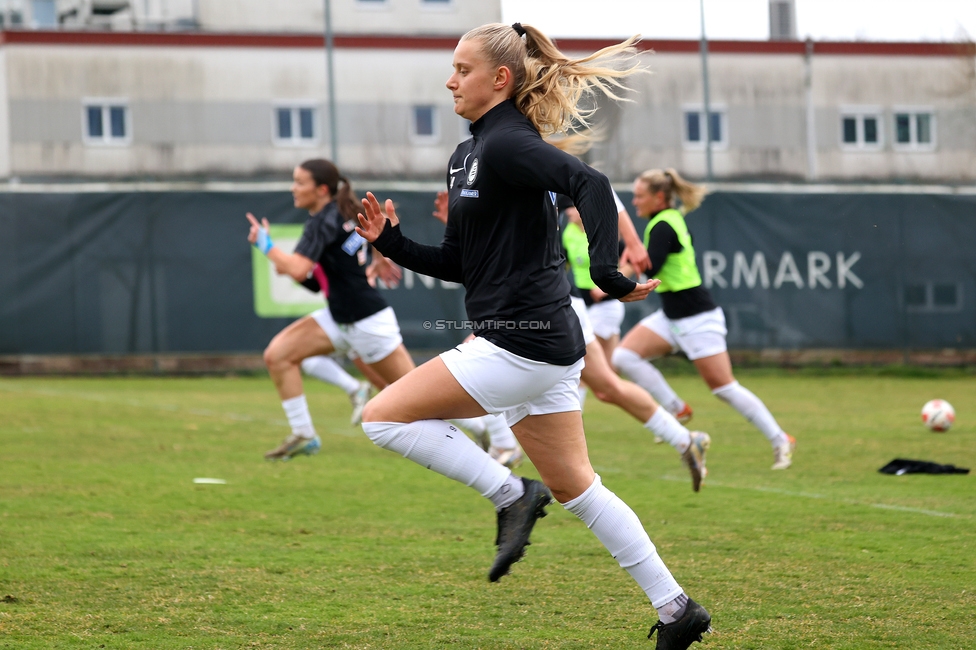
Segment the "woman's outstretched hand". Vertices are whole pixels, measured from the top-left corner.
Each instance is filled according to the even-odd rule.
[[[435,200],[435,209],[432,216],[446,225],[448,218],[449,204],[448,191],[438,191]]]
[[[632,302],[645,299],[655,288],[661,284],[661,280],[657,279],[651,279],[644,283],[638,283],[634,290],[625,296],[619,299],[622,302]]]
[[[366,192],[366,198],[362,199],[363,211],[358,214],[359,225],[356,229],[357,233],[371,243],[375,241],[383,231],[388,219],[392,227],[398,225],[399,221],[394,209],[393,200],[387,199],[383,207],[371,192]]]
[[[247,213],[246,216],[250,223],[250,228],[248,238],[248,242],[257,247],[265,256],[274,245],[270,237],[269,232],[270,225],[266,217],[259,223],[252,213]]]

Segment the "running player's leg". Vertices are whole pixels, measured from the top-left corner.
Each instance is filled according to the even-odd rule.
[[[687,597],[666,566],[633,510],[602,484],[589,462],[581,415],[578,410],[525,417],[512,427],[522,446],[556,499],[570,512],[580,518],[647,595],[664,623],[669,623],[681,617]]]
[[[360,382],[353,377],[332,357],[324,355],[317,355],[304,359],[301,363],[301,368],[304,373],[326,383],[335,385],[352,397],[360,388]]]
[[[601,401],[617,405],[639,421],[650,431],[673,446],[679,453],[691,472],[693,490],[698,491],[702,480],[706,474],[705,455],[710,445],[710,436],[701,432],[690,432],[665,409],[660,407],[646,391],[639,386],[616,375],[607,362],[601,345],[595,341],[588,345],[582,377]]]
[[[621,331],[621,325],[625,316],[625,309],[624,304],[616,300],[605,300],[590,306],[587,310],[595,336],[603,348],[604,356],[609,360],[614,350],[620,341]]]
[[[473,488],[491,501],[499,511],[515,502],[523,493],[522,481],[511,474],[511,470],[497,463],[484,450],[445,419],[480,417],[486,415],[484,408],[462,388],[440,357],[436,357],[411,372],[409,381],[396,381],[369,402],[363,414],[363,429],[376,445],[397,453],[421,465]]]
[[[388,355],[378,361],[372,362],[367,362],[367,364],[381,379],[387,383],[387,388],[393,383],[408,373],[416,367],[412,358],[401,342],[389,355]]]
[[[350,423],[354,426],[360,424],[362,411],[370,395],[370,382],[357,380],[346,372],[342,367],[333,357],[321,355],[308,358],[302,361],[301,366],[304,373],[325,382],[338,386],[344,390],[349,398],[352,408]]]
[[[729,404],[751,423],[769,440],[774,452],[774,469],[785,469],[790,467],[795,440],[785,433],[761,399],[736,381],[733,374],[731,362],[727,351],[706,357],[697,359],[693,361],[703,379],[712,391],[715,396]]]
[[[597,336],[597,340],[600,344],[603,350],[605,358],[609,360],[612,356],[613,352],[619,344],[620,340],[620,334],[615,334],[608,338]]]
[[[312,356],[328,354],[335,350],[334,343],[313,316],[307,316],[288,326],[272,339],[264,353],[264,360],[282,401],[282,405],[293,433],[277,448],[265,454],[267,459],[287,459],[300,454],[314,454],[320,446],[311,418],[303,390],[300,365],[303,360]]]
[[[659,323],[665,316],[659,311],[644,319],[627,333],[610,357],[614,368],[649,392],[664,408],[684,422],[690,419],[690,410],[687,405],[675,392],[657,368],[647,360],[664,356],[676,351],[676,347],[667,330],[666,324]]]
[[[490,414],[484,417],[489,444],[488,449],[489,454],[498,462],[512,469],[516,468],[521,464],[523,457],[523,451],[519,445],[516,438],[505,417],[500,414]]]
[[[350,352],[350,357],[353,363],[356,367],[371,384],[375,387],[376,391],[382,391],[389,383],[354,353]]]

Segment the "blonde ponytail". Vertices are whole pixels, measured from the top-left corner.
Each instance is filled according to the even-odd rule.
[[[545,34],[530,25],[507,25],[496,23],[475,28],[464,35],[461,40],[479,39],[483,51],[493,66],[506,66],[511,70],[513,77],[514,99],[519,110],[529,119],[544,138],[554,138],[554,144],[568,150],[583,151],[594,137],[589,121],[597,109],[579,106],[584,97],[600,94],[617,101],[628,101],[620,95],[629,89],[619,80],[644,70],[635,61],[637,36],[579,59],[571,59],[562,54]]]
[[[692,183],[686,180],[672,167],[665,170],[655,169],[644,171],[637,180],[643,182],[651,193],[664,192],[665,199],[671,207],[675,207],[675,197],[681,201],[682,212],[686,214],[700,206],[707,193],[707,189],[703,186]]]

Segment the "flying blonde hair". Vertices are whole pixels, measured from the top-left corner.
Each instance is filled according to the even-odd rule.
[[[470,30],[460,40],[481,40],[483,52],[493,66],[507,66],[513,74],[514,96],[517,107],[533,124],[542,136],[560,148],[578,153],[584,151],[595,138],[589,121],[597,109],[580,106],[582,98],[599,93],[616,101],[630,101],[620,95],[629,90],[620,80],[633,74],[646,71],[634,60],[637,53],[635,45],[640,36],[632,37],[621,43],[607,47],[581,59],[571,59],[562,54],[545,34],[530,25],[492,23]]]
[[[707,193],[707,189],[703,186],[692,183],[686,180],[672,167],[665,170],[657,169],[648,170],[639,175],[637,180],[643,182],[653,195],[663,190],[667,203],[673,207],[675,195],[681,201],[683,213],[689,213],[701,205]]]

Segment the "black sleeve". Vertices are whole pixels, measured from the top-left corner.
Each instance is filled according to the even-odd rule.
[[[441,246],[421,245],[403,236],[399,224],[391,226],[389,220],[378,238],[373,242],[373,246],[385,256],[401,266],[421,274],[451,282],[463,283],[463,275],[460,262],[459,247],[456,236],[456,231],[449,220]]]
[[[313,293],[317,293],[321,291],[321,287],[318,282],[313,275],[310,274],[307,278],[298,283],[308,290]]]
[[[647,249],[651,262],[651,268],[648,273],[649,277],[654,277],[661,271],[669,254],[679,252],[683,249],[673,228],[666,221],[660,221],[652,228]]]
[[[590,272],[593,281],[604,291],[615,298],[624,297],[636,288],[636,283],[619,273],[618,266],[619,258],[616,254],[618,237],[618,215],[610,184],[606,176],[570,155],[545,142],[538,134],[526,129],[511,129],[486,142],[483,154],[486,163],[504,180],[512,185],[553,191],[568,195],[579,210],[589,242]]]
[[[316,216],[306,222],[302,235],[295,247],[294,252],[318,263],[325,248],[335,242],[341,231],[341,219],[336,212],[328,215],[324,214]]]

